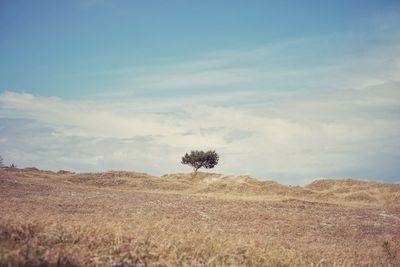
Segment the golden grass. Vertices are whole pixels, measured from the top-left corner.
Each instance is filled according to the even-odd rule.
[[[216,174],[200,173],[192,179],[189,174],[174,174],[161,177],[150,176],[142,173],[120,172],[77,174],[66,172],[56,173],[34,169],[24,170],[4,168],[0,170],[0,266],[240,266],[400,266],[400,225],[399,186],[351,180],[338,181],[328,180],[314,182],[304,187],[290,187],[269,181],[264,182],[245,176],[235,177]]]

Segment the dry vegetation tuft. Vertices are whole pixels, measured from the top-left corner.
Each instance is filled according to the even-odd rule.
[[[82,173],[41,171],[33,168],[23,170],[14,168],[0,168],[0,266],[233,266],[400,266],[400,185],[352,180],[318,180],[304,187],[289,187],[270,181],[260,181],[247,176],[228,176],[219,174],[199,173],[192,178],[190,174],[172,174],[156,177],[141,173],[115,171],[103,173]]]

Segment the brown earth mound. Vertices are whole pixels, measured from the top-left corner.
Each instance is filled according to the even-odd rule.
[[[353,201],[368,203],[396,204],[396,197],[400,190],[400,184],[389,184],[381,182],[348,179],[336,180],[323,179],[321,180],[317,180],[305,186],[307,188],[319,193],[321,195],[330,195],[325,199],[334,198],[348,202],[355,202]]]
[[[377,198],[374,197],[370,194],[366,192],[355,192],[357,193],[352,193],[345,196],[344,198],[345,200],[356,201],[365,201],[370,202],[377,201]]]
[[[357,202],[367,204],[384,205],[388,204],[399,205],[400,191],[400,185],[378,182],[348,179],[337,180],[329,179],[317,180],[303,187],[299,186],[285,186],[274,181],[260,180],[243,174],[239,176],[200,172],[195,175],[191,173],[183,173],[167,174],[160,177],[149,175],[144,173],[121,171],[112,171],[100,173],[76,173],[62,170],[56,173],[51,171],[42,171],[35,168],[18,169],[14,168],[1,168],[0,176],[6,179],[1,180],[0,184],[14,184],[14,186],[21,186],[29,180],[22,182],[6,178],[16,176],[28,178],[48,179],[82,185],[101,187],[112,187],[116,188],[155,191],[165,191],[197,194],[237,196],[295,199],[339,203],[343,204]]]
[[[0,168],[0,266],[122,266],[127,267],[150,266],[400,266],[400,226],[399,185],[351,180],[320,180],[303,187],[282,185],[272,181],[264,181],[245,176],[199,173],[194,177],[190,174],[170,174],[159,177],[134,172],[114,171],[102,173],[79,173],[42,171],[34,169]]]

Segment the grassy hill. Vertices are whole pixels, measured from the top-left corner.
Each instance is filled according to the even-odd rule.
[[[248,176],[233,176],[200,172],[194,177],[189,174],[170,174],[157,177],[142,173],[115,171],[103,173],[76,173],[61,171],[57,173],[30,168],[24,169],[0,168],[0,266],[212,266],[400,266],[400,185],[356,180],[317,180],[303,187],[282,185],[273,181],[261,181]]]

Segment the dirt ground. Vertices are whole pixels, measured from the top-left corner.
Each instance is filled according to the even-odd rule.
[[[291,187],[268,181],[261,181],[245,176],[230,176],[202,173],[195,177],[188,174],[173,174],[157,177],[141,173],[117,172],[76,174],[64,171],[58,173],[29,169],[1,168],[0,176],[0,266],[240,266],[400,266],[400,185],[350,180],[323,180],[314,182],[304,187]]]

